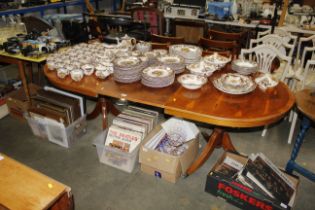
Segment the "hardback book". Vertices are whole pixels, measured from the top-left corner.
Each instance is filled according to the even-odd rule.
[[[285,204],[289,204],[290,201],[295,192],[294,187],[293,187],[285,181],[283,177],[285,175],[278,173],[283,173],[279,169],[275,170],[276,169],[272,167],[260,156],[262,155],[258,155],[253,159],[249,159],[243,171],[243,175],[244,175],[250,179],[258,186],[269,196],[276,199]]]
[[[142,133],[130,130],[114,125],[113,125],[108,129],[107,138],[106,136],[105,146],[113,147],[122,150],[123,152],[127,152],[131,153],[140,143],[142,139]]]

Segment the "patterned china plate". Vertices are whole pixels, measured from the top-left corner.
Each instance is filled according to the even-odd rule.
[[[159,78],[171,76],[173,72],[171,69],[160,66],[155,66],[153,67],[149,67],[143,70],[143,74],[144,74],[152,78]]]
[[[166,55],[168,56],[164,56],[158,57],[158,59],[159,61],[165,64],[177,64],[184,63],[184,59],[182,57],[174,55]]]
[[[214,86],[219,90],[226,93],[236,95],[245,94],[253,91],[256,87],[256,85],[250,77],[235,73],[229,73],[221,75],[219,78],[217,78],[212,81]]]
[[[125,67],[130,68],[128,67],[134,66],[140,64],[141,60],[139,58],[132,56],[128,57],[124,57],[116,58],[118,59],[114,60],[114,64],[121,67]]]

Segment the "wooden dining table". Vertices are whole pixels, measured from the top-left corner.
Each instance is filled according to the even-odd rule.
[[[106,97],[111,97],[162,108],[166,114],[194,121],[210,124],[215,126],[213,132],[210,136],[208,142],[199,156],[186,172],[187,176],[191,174],[199,168],[208,158],[216,147],[223,147],[223,149],[236,152],[228,133],[224,130],[227,128],[250,128],[268,125],[279,121],[291,109],[294,104],[295,100],[294,96],[285,83],[280,82],[276,87],[263,91],[257,87],[255,90],[247,94],[239,95],[233,95],[222,92],[216,89],[212,84],[211,80],[223,73],[232,71],[229,64],[225,68],[214,73],[203,87],[197,90],[189,90],[184,88],[176,81],[170,86],[158,89],[147,87],[138,82],[127,84],[115,82],[112,76],[104,80],[100,80],[93,76],[84,77],[80,82],[72,81],[70,77],[63,79],[58,78],[55,71],[50,71],[46,66],[44,72],[50,82],[54,85],[60,88],[77,93],[98,98],[98,102],[94,111],[86,118],[91,119],[101,112],[103,116],[103,128],[106,129],[106,118],[108,111],[118,114],[113,105],[109,103]]]

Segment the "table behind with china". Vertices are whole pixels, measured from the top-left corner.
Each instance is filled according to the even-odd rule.
[[[209,77],[208,81],[202,88],[195,90],[188,90],[181,86],[177,80],[171,85],[163,88],[153,88],[147,87],[139,82],[135,82],[130,84],[124,84],[115,81],[113,76],[110,76],[104,80],[100,80],[95,75],[85,76],[80,82],[75,82],[69,77],[62,79],[58,77],[55,71],[50,71],[46,65],[44,72],[49,81],[54,85],[60,88],[77,93],[98,98],[99,100],[94,111],[89,115],[88,119],[94,118],[97,113],[101,112],[103,117],[103,128],[106,128],[106,120],[107,112],[115,108],[109,103],[106,97],[110,97],[127,100],[133,102],[149,105],[156,107],[163,108],[165,113],[182,118],[206,123],[217,126],[200,156],[187,171],[187,175],[191,174],[203,164],[211,154],[215,147],[221,146],[227,150],[236,151],[227,132],[224,131],[223,127],[228,127],[249,128],[267,125],[275,122],[279,120],[290,110],[293,105],[295,100],[293,95],[286,85],[281,82],[276,86],[265,91],[260,90],[258,87],[246,94],[234,95],[222,92],[213,86],[212,80],[225,73],[231,72],[231,65],[226,65],[223,69],[216,71],[213,75]],[[117,110],[114,110],[113,114],[117,114]]]
[[[19,209],[32,210],[36,209],[67,210],[74,209],[73,200],[71,193],[71,189],[67,186],[30,168],[7,156],[0,153],[0,202],[0,209],[6,210],[11,209]]]
[[[26,64],[33,63],[39,64],[38,65],[38,67],[46,61],[46,56],[42,56],[37,58],[23,56],[22,54],[11,54],[4,51],[0,50],[0,62],[18,65],[19,75],[22,81],[24,91],[29,102],[30,100],[30,94],[28,85],[28,81],[25,72],[25,68]],[[30,66],[29,70],[30,76],[30,81],[32,81],[32,70]]]

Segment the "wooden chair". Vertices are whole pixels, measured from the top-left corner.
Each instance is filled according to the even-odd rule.
[[[209,39],[215,40],[226,41],[235,41],[237,45],[237,56],[242,48],[246,46],[246,42],[247,34],[248,32],[233,33],[229,33],[215,30],[211,29],[209,29],[208,32]]]
[[[211,54],[212,52],[231,53],[229,54],[233,57],[231,58],[235,58],[237,54],[237,43],[234,41],[221,41],[208,39],[204,38],[200,38],[199,42],[199,46],[201,46],[204,50],[204,54]]]
[[[163,43],[155,42],[151,42],[151,45],[152,49],[164,49],[168,50],[170,45],[169,43]]]
[[[164,16],[163,12],[162,12],[156,8],[150,7],[138,7],[130,10],[132,19],[135,21],[149,23],[150,25],[149,32],[150,30],[151,34],[163,34],[164,30]]]
[[[153,42],[162,43],[177,44],[181,44],[185,42],[184,37],[173,37],[165,36],[154,34],[152,34],[151,37],[151,41]]]

